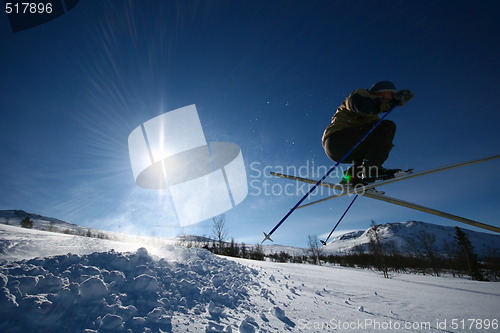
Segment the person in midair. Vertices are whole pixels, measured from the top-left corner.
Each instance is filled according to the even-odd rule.
[[[330,159],[336,162],[342,159],[363,136],[371,129],[374,124],[380,120],[379,114],[389,111],[394,105],[403,106],[413,97],[413,93],[407,89],[398,91],[393,83],[389,81],[381,81],[372,85],[371,89],[357,89],[350,94],[337,109],[330,123],[323,133],[322,142],[325,152]],[[341,183],[350,185],[365,184],[381,179],[392,178],[401,169],[387,169],[382,166],[388,157],[393,145],[396,128],[396,124],[389,120],[383,120],[367,138],[342,162],[354,164],[345,171]]]

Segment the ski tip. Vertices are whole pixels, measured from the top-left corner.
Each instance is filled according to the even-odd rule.
[[[393,178],[398,178],[406,176],[414,173],[414,168],[410,168],[412,169],[402,170],[401,170],[395,173]]]
[[[371,188],[365,191],[365,192],[370,194],[379,195],[385,195],[385,191],[381,191],[374,188]]]
[[[271,241],[272,242],[274,241],[270,238],[270,234],[268,234],[264,232],[263,231],[264,237],[264,238],[262,242],[260,243],[262,244],[267,240]]]

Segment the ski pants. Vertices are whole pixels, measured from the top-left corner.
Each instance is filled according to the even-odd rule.
[[[374,130],[342,163],[353,163],[360,166],[365,160],[371,165],[382,165],[388,157],[393,145],[393,141],[396,130],[396,125],[393,121],[387,120],[383,120]],[[373,126],[375,122],[361,127],[351,128],[347,128],[333,133],[325,142],[324,148],[328,157],[334,161],[338,162]]]

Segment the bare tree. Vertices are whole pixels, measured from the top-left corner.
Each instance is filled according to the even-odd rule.
[[[321,265],[320,258],[320,256],[323,250],[320,244],[320,242],[316,236],[309,235],[308,237],[308,241],[309,251],[314,264]]]
[[[386,256],[387,256],[385,247],[382,241],[382,237],[380,234],[379,226],[372,219],[372,225],[369,231],[369,248],[371,253],[374,257],[379,270],[382,271],[385,278],[389,278],[388,268],[386,262]]]
[[[424,229],[417,234],[417,238],[423,251],[426,258],[431,265],[435,275],[439,277],[439,273],[438,257],[437,252],[435,246],[436,238],[434,234],[426,232]]]
[[[218,251],[219,253],[223,250],[224,242],[227,236],[227,230],[225,220],[225,216],[226,215],[222,214],[212,218],[213,224],[213,230],[212,228],[214,238],[217,243],[218,247]]]

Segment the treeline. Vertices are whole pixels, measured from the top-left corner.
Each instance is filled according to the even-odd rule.
[[[234,239],[229,242],[206,239],[204,241],[182,240],[182,239],[177,243],[181,246],[190,247],[201,247],[206,249],[215,254],[228,256],[262,261],[269,257],[264,253],[262,245],[248,245],[244,243],[236,243]]]
[[[320,256],[320,260],[324,263],[334,264],[345,267],[369,269],[375,269],[380,271],[388,278],[393,273],[417,274],[438,276],[451,274],[454,277],[470,277],[471,279],[483,281],[500,281],[500,257],[489,257],[483,258],[479,261],[476,269],[472,270],[464,259],[456,256],[446,256],[432,261],[428,259],[412,255],[395,254],[389,254],[381,256],[370,253],[353,253],[344,255],[324,255]]]
[[[372,222],[372,226],[368,232],[369,240],[368,251],[358,248],[351,253],[344,256],[329,256],[325,259],[330,262],[351,267],[372,268],[380,270],[388,279],[390,272],[426,274],[437,276],[444,274],[450,274],[457,277],[467,276],[474,280],[485,281],[500,281],[500,257],[495,253],[480,260],[473,247],[466,233],[459,228],[455,227],[455,234],[445,253],[438,253],[435,244],[436,240],[434,234],[422,231],[415,235],[413,239],[409,241],[407,251],[400,253],[394,243],[382,241],[380,226]]]
[[[309,263],[314,264],[316,263],[312,256],[308,255],[293,255],[287,252],[283,251],[272,253],[265,253],[261,244],[254,244],[238,243],[233,239],[229,242],[207,238],[208,237],[200,237],[200,240],[187,239],[181,236],[179,238],[178,245],[190,248],[193,247],[200,248],[204,248],[215,254],[240,258],[263,261],[268,260],[273,262],[288,263]]]
[[[370,243],[361,245],[350,252],[342,254],[324,254],[317,238],[309,237],[309,248],[307,253],[294,255],[284,251],[266,254],[261,245],[248,245],[244,243],[238,244],[233,239],[229,242],[213,240],[206,238],[204,242],[182,242],[178,245],[193,247],[203,247],[215,254],[258,260],[266,260],[284,263],[304,263],[321,265],[326,264],[354,268],[378,270],[387,278],[396,273],[431,275],[435,276],[448,275],[455,277],[469,277],[474,280],[485,281],[500,281],[500,258],[495,252],[490,256],[479,259],[467,235],[460,228],[456,228],[455,234],[448,247],[446,254],[438,253],[436,249],[434,235],[423,231],[416,235],[406,249],[401,250],[393,243],[384,241],[381,235],[381,228],[374,223],[368,232]]]
[[[488,256],[481,258],[476,254],[474,248],[467,235],[462,229],[456,227],[454,235],[446,247],[445,253],[437,251],[436,240],[434,234],[424,231],[418,233],[408,240],[406,248],[400,250],[393,242],[383,240],[381,227],[372,221],[372,226],[368,231],[369,243],[355,247],[351,252],[339,255],[316,254],[321,262],[347,267],[379,270],[387,278],[393,273],[420,274],[438,276],[446,274],[455,277],[469,277],[474,280],[485,281],[500,281],[500,256],[494,251]],[[309,252],[314,253],[312,245]]]
[[[447,247],[446,253],[438,253],[435,244],[436,240],[434,234],[423,231],[415,235],[413,239],[408,241],[408,246],[401,250],[392,242],[382,241],[380,226],[373,224],[368,233],[370,242],[366,245],[355,247],[353,251],[340,255],[319,255],[320,261],[326,263],[347,267],[370,269],[374,269],[383,273],[384,277],[389,278],[391,273],[417,274],[439,276],[446,274],[455,277],[468,277],[474,280],[485,281],[500,281],[500,257],[495,253],[480,259],[476,253],[466,233],[456,226],[454,235]]]

